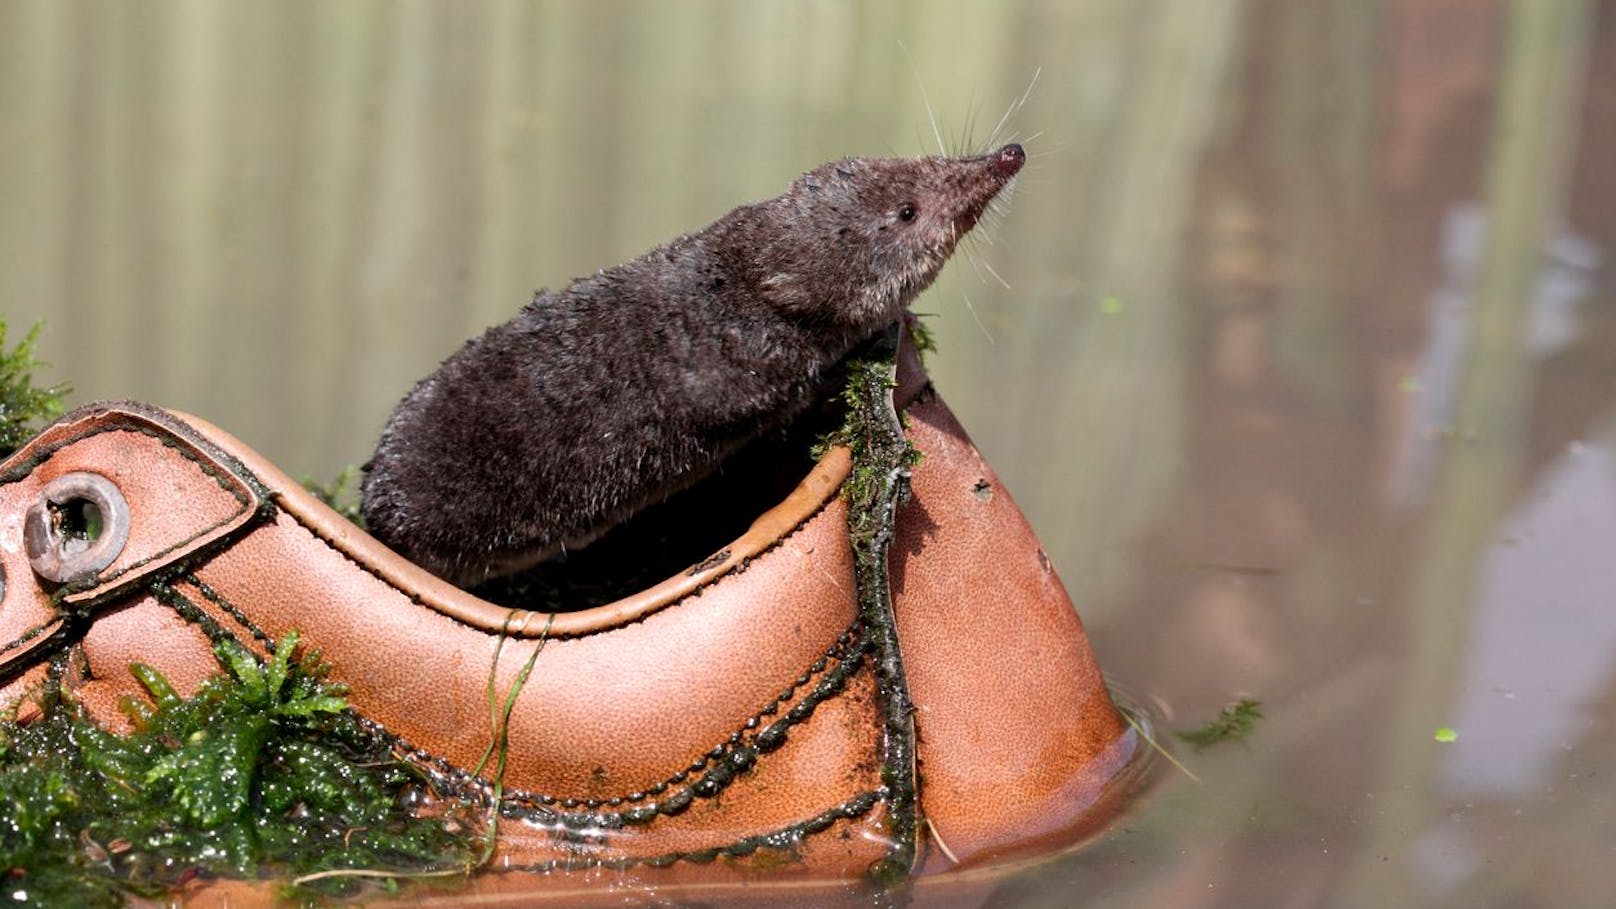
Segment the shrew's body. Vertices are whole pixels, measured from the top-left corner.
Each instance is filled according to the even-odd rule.
[[[829,370],[861,341],[893,321],[937,275],[958,242],[1025,161],[1021,147],[1012,144],[987,155],[961,158],[849,159],[829,163],[802,176],[781,196],[736,208],[711,225],[625,263],[536,296],[513,319],[468,342],[398,404],[366,469],[362,510],[372,533],[402,554],[452,582],[468,584],[528,566],[591,540],[611,525],[707,475],[732,450],[808,406]]]

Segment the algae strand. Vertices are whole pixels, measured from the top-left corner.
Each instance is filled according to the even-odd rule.
[[[892,888],[908,880],[914,868],[920,831],[916,735],[913,705],[902,660],[893,607],[887,557],[895,533],[898,508],[909,496],[910,468],[919,460],[893,403],[899,326],[894,325],[867,359],[851,364],[845,396],[847,408],[846,424],[826,441],[848,446],[852,454],[852,471],[844,485],[861,623],[871,644],[882,723],[882,781],[888,808],[887,832],[892,841],[888,856],[872,865],[868,874],[879,887]]]
[[[1242,698],[1221,709],[1219,716],[1195,729],[1175,732],[1174,735],[1198,751],[1226,741],[1241,741],[1254,729],[1257,722],[1263,718],[1260,702],[1250,698]]]

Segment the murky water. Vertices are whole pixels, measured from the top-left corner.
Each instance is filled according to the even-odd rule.
[[[1088,849],[1001,885],[992,906],[1582,907],[1616,896],[1616,213],[1616,4],[1543,0],[991,3],[115,4],[0,2],[0,308],[15,328],[47,318],[46,354],[87,398],[138,397],[208,416],[292,471],[324,475],[363,459],[393,401],[473,330],[509,316],[533,289],[622,260],[839,155],[934,150],[919,77],[947,140],[983,136],[1038,76],[1007,125],[1034,154],[1007,216],[916,307],[936,314],[938,385],[1029,511],[1077,600],[1104,666],[1171,728],[1196,725],[1241,694],[1261,698],[1268,718],[1245,744],[1182,755],[1201,782],[1173,774]]]

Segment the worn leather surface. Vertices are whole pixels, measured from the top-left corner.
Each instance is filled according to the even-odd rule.
[[[959,859],[981,855],[1073,828],[1087,819],[1086,811],[1104,792],[1105,784],[1131,756],[1132,736],[1126,737],[1066,591],[1019,508],[942,401],[932,397],[909,406],[909,435],[925,456],[912,475],[913,498],[900,514],[890,566],[900,639],[921,741],[922,806],[936,833]]]
[[[501,826],[503,855],[517,865],[581,858],[607,861],[695,853],[835,815],[804,840],[801,862],[769,879],[854,877],[883,854],[879,720],[869,660],[844,665],[857,612],[844,506],[834,493],[848,471],[846,452],[828,454],[798,490],[712,559],[624,601],[553,618],[480,601],[409,564],[325,507],[263,458],[211,424],[135,404],[105,404],[77,410],[0,466],[0,562],[6,581],[0,608],[0,702],[25,706],[49,655],[70,648],[63,679],[101,723],[122,729],[118,699],[141,691],[126,667],[137,660],[162,670],[184,695],[217,670],[209,641],[231,637],[257,651],[294,629],[331,664],[356,710],[399,739],[402,750],[453,775],[475,764],[494,734],[486,691],[491,667],[500,699],[537,648],[535,668],[514,707],[504,788],[520,820]],[[1132,739],[1109,700],[1071,603],[1023,516],[940,400],[928,392],[912,353],[900,369],[899,399],[908,400],[911,438],[923,453],[891,560],[899,636],[917,714],[922,808],[953,859],[931,850],[925,868],[936,870],[1075,831],[1093,820],[1089,809],[1131,749]],[[50,478],[72,471],[100,472],[129,500],[132,525],[126,550],[97,577],[73,588],[53,588],[34,577],[22,546],[22,516]],[[734,883],[755,872],[738,860],[634,870],[637,878]],[[796,706],[799,716],[780,745],[733,774],[717,773]],[[559,823],[617,818],[637,809],[649,819],[579,841],[550,832]],[[841,672],[846,684],[816,696],[821,680]]]

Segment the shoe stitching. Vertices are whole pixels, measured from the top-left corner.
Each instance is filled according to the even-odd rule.
[[[807,837],[826,831],[838,821],[860,819],[889,796],[885,787],[864,791],[814,816],[767,833],[741,838],[725,845],[646,856],[570,858],[510,867],[506,870],[537,872],[559,872],[593,868],[626,869],[638,866],[658,868],[681,862],[703,865],[720,857],[745,858],[761,848],[789,851],[801,844]],[[607,831],[654,820],[658,814],[680,814],[695,796],[711,797],[728,785],[728,779],[708,796],[694,792],[701,784],[687,788],[692,794],[677,811],[668,811],[656,805],[642,806],[639,812],[594,812],[583,815],[549,812],[560,825],[552,831],[561,842],[577,841],[579,830]],[[149,586],[153,596],[187,620],[196,623],[214,642],[236,639],[173,585],[156,581]],[[388,731],[379,723],[354,711],[356,719],[368,730],[396,744],[394,750],[409,756],[426,754]],[[846,642],[850,650],[837,669],[851,667],[848,677],[861,665],[865,647],[861,638]],[[503,799],[499,810],[504,817],[535,820]],[[814,710],[810,707],[796,722],[805,722]],[[439,758],[429,758],[428,763],[443,766],[448,763]],[[836,643],[840,647],[853,632],[853,628]],[[788,719],[796,713],[801,703],[788,712]],[[64,651],[55,656],[59,660],[68,653]],[[466,778],[463,770],[453,775]],[[486,795],[486,789],[479,785],[478,791]],[[825,694],[820,700],[830,697],[835,691]],[[819,687],[824,688],[829,674]]]
[[[97,573],[81,581],[64,585],[52,594],[52,603],[58,603],[67,596],[109,585],[193,544],[198,540],[227,526],[253,511],[253,499],[239,488],[242,484],[262,496],[267,492],[250,472],[238,466],[243,476],[237,476],[208,464],[192,449],[197,447],[194,441],[182,437],[166,424],[160,430],[133,422],[127,418],[115,417],[107,422],[69,435],[41,449],[0,476],[0,484],[17,482],[53,458],[63,449],[77,442],[110,432],[123,432],[146,436],[175,451],[235,499],[241,507],[225,517],[166,547],[114,571]],[[261,506],[259,518],[269,517],[270,510]],[[250,519],[242,525],[243,530],[252,523]]]
[[[269,652],[273,654],[276,643],[272,636],[251,621],[246,614],[208,584],[190,571],[179,576],[178,580],[196,588],[203,598],[217,606],[245,630]]]
[[[611,625],[579,633],[553,633],[548,636],[553,640],[581,639],[637,624],[653,615],[699,598],[707,589],[723,581],[740,575],[762,556],[776,549],[801,532],[811,521],[822,513],[837,496],[832,494],[788,531],[769,543],[767,547],[739,562],[728,571],[709,579],[678,599],[656,608]],[[335,541],[303,521],[291,511],[280,509],[280,513],[287,515],[302,529],[346,561],[362,570],[408,600],[411,604],[425,608],[464,627],[492,636],[498,633],[433,608],[416,595],[392,581],[378,569],[357,559],[337,545]],[[513,607],[504,607],[513,612],[522,611]]]
[[[30,629],[0,648],[0,686],[6,685],[36,666],[45,658],[54,658],[57,653],[67,648],[59,646],[45,647],[32,659],[14,661],[3,659],[4,655],[45,634],[48,642],[52,636],[64,641],[71,637],[74,632],[71,617],[56,617]]]
[[[813,666],[769,704],[748,719],[722,743],[709,750],[687,768],[642,791],[606,799],[581,799],[513,790],[506,792],[506,804],[520,805],[520,814],[507,809],[509,816],[579,828],[610,827],[613,821],[605,816],[612,813],[631,814],[649,821],[658,813],[673,815],[682,811],[695,798],[714,798],[762,757],[785,744],[790,727],[806,723],[820,704],[842,692],[848,680],[861,669],[868,647],[852,627]],[[776,715],[817,675],[821,681],[779,719],[763,727],[766,718]],[[665,800],[648,802],[699,773],[702,777]],[[648,803],[625,812],[596,812],[600,809],[644,802]],[[563,809],[586,808],[588,813],[569,816]],[[826,671],[832,658],[838,665]],[[746,732],[763,728],[748,738]]]
[[[816,689],[747,744],[743,732],[761,725],[762,717],[775,715],[800,685],[793,686],[747,721],[723,743],[710,750],[688,768],[647,789],[614,799],[575,799],[533,794],[522,790],[507,790],[501,805],[502,816],[543,824],[560,837],[577,836],[579,831],[607,831],[650,823],[660,815],[674,816],[683,812],[698,798],[713,799],[762,756],[779,748],[787,739],[785,730],[808,721],[818,704],[841,692],[847,681],[862,667],[867,647],[850,629],[816,665],[827,664],[834,650],[846,647],[836,668],[822,678]],[[437,783],[445,794],[462,797],[487,797],[488,786],[443,758],[412,745],[371,718],[360,715],[361,722],[399,743],[402,753],[413,761],[431,766],[441,776]],[[658,801],[648,802],[721,759],[697,781]],[[564,809],[614,807],[619,804],[644,803],[622,811],[573,811]],[[756,741],[767,733],[770,738],[761,744]]]
[[[345,552],[331,539],[276,503],[282,494],[266,487],[256,475],[221,449],[189,437],[185,425],[154,409],[130,402],[117,405],[137,410],[139,420],[155,423],[159,428],[143,425],[121,415],[103,424],[61,439],[0,476],[0,484],[20,480],[68,445],[106,432],[123,431],[147,436],[178,452],[239,502],[243,507],[229,516],[164,549],[114,572],[101,574],[76,585],[66,585],[52,597],[56,600],[80,591],[105,586],[160,559],[235,521],[251,508],[252,499],[235,486],[239,482],[260,496],[257,520],[269,522],[283,512],[312,537],[414,604],[431,609],[420,597],[395,583],[375,568]],[[681,598],[617,624],[577,634],[556,634],[555,639],[581,638],[637,623],[654,614],[700,596],[707,588],[747,570],[757,560],[787,542],[828,507],[834,496],[829,496],[782,535],[723,574],[711,578]],[[220,470],[202,460],[193,449],[202,449],[228,463],[230,470]],[[459,624],[486,634],[495,633],[434,609],[430,610]],[[216,541],[222,549],[233,536]],[[240,530],[244,530],[255,522],[247,521]],[[99,602],[99,598],[86,605],[86,609]]]
[[[725,845],[643,857],[584,857],[557,859],[545,862],[510,865],[507,870],[535,873],[552,873],[595,869],[626,870],[636,867],[663,868],[681,861],[693,864],[707,864],[720,857],[739,858],[751,855],[761,848],[788,851],[795,849],[809,836],[824,832],[840,820],[855,820],[867,814],[888,796],[884,787],[860,793],[812,817],[764,834],[745,837]]]
[[[182,618],[198,626],[213,644],[228,642],[240,645],[240,640],[226,629],[203,609],[172,584],[164,581],[154,581],[148,585],[148,589],[159,602],[173,610]]]
[[[714,798],[763,755],[778,749],[788,739],[790,727],[806,723],[820,704],[837,695],[861,668],[869,648],[856,623],[848,628],[813,665],[727,738],[684,769],[642,791],[605,799],[566,797],[509,789],[502,800],[501,815],[551,825],[561,830],[611,829],[648,823],[660,814],[677,815],[698,798]],[[432,766],[443,777],[447,794],[462,796],[474,793],[486,796],[486,786],[446,759],[411,744],[378,721],[354,711],[370,730],[395,743],[411,760]],[[193,574],[185,574],[178,581],[195,587],[202,596],[227,614],[270,651],[274,640],[223,595]],[[183,617],[200,623],[210,639],[236,638],[173,585],[162,585],[161,599]],[[702,777],[663,800],[641,805],[698,774]],[[818,675],[821,681],[789,710],[784,706]],[[784,708],[787,715],[764,726],[765,718],[778,715]],[[624,805],[638,805],[622,811],[598,811]],[[745,732],[758,729],[748,740]]]
[[[0,647],[0,657],[36,638],[60,620],[60,616],[54,616],[48,620],[34,626]]]

